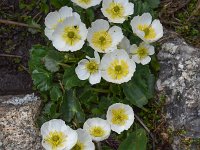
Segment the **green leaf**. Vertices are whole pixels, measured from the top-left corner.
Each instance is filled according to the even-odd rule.
[[[41,64],[45,63],[43,61],[43,56],[44,58],[49,50],[48,48],[40,45],[35,45],[35,47],[34,45],[30,51],[30,56],[29,65],[29,69],[32,71],[38,68],[42,68],[44,66]]]
[[[52,74],[45,70],[40,68],[36,69],[32,72],[32,77],[34,85],[41,91],[46,91],[50,89],[51,88],[52,80]]]
[[[62,92],[59,86],[60,85],[55,85],[51,88],[50,92],[50,96],[51,100],[55,101],[59,101],[57,100],[62,97]]]
[[[140,108],[141,108],[148,103],[148,100],[143,91],[134,83],[126,83],[128,84],[124,84],[123,87],[124,93],[126,97],[126,99],[130,101],[133,104]]]
[[[94,12],[95,11],[91,8],[87,9],[86,8],[86,13],[88,20],[89,22],[90,20],[90,23],[94,21],[95,17]]]
[[[147,2],[149,7],[153,9],[155,8],[159,8],[158,7],[160,3],[160,0],[146,0],[146,2]]]
[[[154,95],[155,79],[154,75],[152,74],[151,73],[148,66],[139,65],[138,64],[137,69],[132,80],[127,83],[123,84],[123,90],[127,100],[128,100],[133,104],[140,108],[141,108],[148,103],[148,99],[154,98],[153,97]]]
[[[44,58],[45,67],[50,71],[53,72],[57,72],[59,69],[59,63],[63,61],[64,59],[64,55],[62,53],[55,50],[50,50]]]
[[[69,92],[68,90],[64,96],[63,101],[63,102],[61,106],[61,111],[63,115],[63,119],[67,122],[70,122],[73,118],[77,118],[77,119],[79,123],[83,123],[85,120],[85,115],[82,108],[80,103],[76,96],[76,91],[74,90],[69,90]]]
[[[129,135],[121,144],[118,149],[119,150],[146,150],[147,146],[147,139],[148,141],[145,130],[143,129],[137,129],[137,130]]]
[[[63,84],[65,88],[66,89],[68,90],[74,87],[79,86],[79,87],[84,85],[85,81],[81,81],[77,76],[75,72],[75,67],[70,67],[66,69],[64,73],[63,80]]]

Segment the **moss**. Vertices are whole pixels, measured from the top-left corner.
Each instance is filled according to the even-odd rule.
[[[191,0],[191,2],[183,9],[185,10],[181,10],[175,15],[175,19],[176,17],[180,24],[181,25],[175,25],[174,27],[176,32],[180,34],[185,38],[188,43],[198,46],[200,46],[200,34],[199,32],[200,28],[199,24],[200,20],[200,16],[198,14],[198,10],[196,9],[197,5],[196,5],[198,0]]]

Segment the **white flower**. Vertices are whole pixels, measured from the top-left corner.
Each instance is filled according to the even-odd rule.
[[[72,149],[73,150],[95,150],[95,146],[93,142],[92,143],[92,139],[91,137],[85,130],[81,129],[77,129],[78,139],[77,143],[76,144]]]
[[[111,125],[111,129],[119,134],[123,131],[126,130],[128,130],[130,128],[134,121],[134,113],[132,108],[128,105],[126,105],[121,103],[117,103],[112,105],[108,108],[107,115],[107,120],[110,124]]]
[[[50,39],[48,40],[52,40],[52,35],[54,31],[58,24],[64,21],[67,17],[71,17],[73,15],[73,11],[71,7],[63,6],[65,7],[60,8],[60,10],[58,11],[51,12],[46,16],[45,21],[45,35]]]
[[[109,22],[118,23],[123,23],[128,17],[128,16],[133,14],[134,12],[134,4],[130,2],[128,1],[130,0],[103,0],[102,8],[101,10],[104,16],[108,18]]]
[[[101,4],[99,3],[103,0],[70,0],[79,6],[85,9],[86,9],[90,7],[95,6],[99,4]]]
[[[128,82],[132,77],[135,71],[136,66],[134,62],[129,57],[129,56],[125,50],[115,50],[114,52],[110,53],[104,55],[101,61],[101,66],[102,76],[106,81],[119,84],[126,82]]]
[[[130,46],[130,42],[127,37],[124,36],[124,37],[120,43],[119,43],[117,47],[118,49],[122,49],[126,50],[126,51],[129,55],[130,49],[129,51],[131,44]]]
[[[99,19],[92,23],[91,29],[90,27],[88,30],[88,35],[87,39],[89,43],[89,44],[94,50],[99,52],[102,53],[107,53],[112,51],[118,48],[116,47],[123,38],[124,37],[122,31],[120,27],[114,26],[110,28],[109,25],[108,21],[101,19]]]
[[[151,60],[151,57],[148,55],[153,55],[155,53],[154,46],[148,44],[144,42],[140,43],[139,47],[136,46],[138,45],[133,44],[130,49],[130,56],[133,58],[131,59],[137,63],[140,63],[144,65],[148,64]]]
[[[88,59],[84,59],[79,62],[77,67],[76,67],[75,71],[77,75],[80,80],[85,80],[89,78],[90,85],[91,84],[95,84],[100,83],[101,79],[101,73],[99,69],[100,67],[100,57],[98,53],[96,52],[94,52],[94,54],[95,58],[91,58],[87,56],[85,57]]]
[[[70,149],[76,144],[78,136],[76,132],[68,126],[67,126],[63,120],[58,119],[54,119],[44,123],[41,128],[42,142],[43,147],[47,150],[61,150],[65,149],[69,150]]]
[[[55,30],[53,34],[53,38],[52,43],[53,41],[53,46],[60,51],[71,51],[71,52],[79,50],[82,48],[85,42],[87,35],[88,32],[86,27],[84,23],[81,22],[80,15],[76,14],[78,13],[73,13],[73,16],[69,17],[66,19],[61,23],[59,23]]]
[[[83,128],[87,133],[89,133],[93,140],[99,142],[97,141],[102,141],[106,139],[110,136],[111,129],[109,123],[107,121],[100,118],[93,118],[89,119],[84,123]]]
[[[152,17],[150,13],[145,13],[141,16],[137,16],[132,19],[131,24],[133,32],[138,36],[144,41],[149,43],[154,42],[161,38],[163,35],[163,27],[159,20],[155,19],[152,23]]]

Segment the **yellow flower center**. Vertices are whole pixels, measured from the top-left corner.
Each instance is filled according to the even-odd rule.
[[[144,47],[139,47],[136,53],[137,53],[140,59],[142,59],[146,57],[147,55],[148,57],[148,49]]]
[[[96,71],[97,73],[99,68],[99,64],[97,64],[97,62],[93,60],[89,61],[86,65],[86,67],[87,71],[91,73],[92,74],[96,73]]]
[[[90,134],[95,137],[101,137],[105,135],[105,131],[106,130],[102,129],[103,128],[99,126],[95,126],[90,129]]]
[[[138,24],[138,29],[144,32],[145,34],[144,38],[147,39],[153,39],[157,36],[156,35],[155,29],[150,26],[149,26],[145,24],[144,25],[140,24],[139,26]]]
[[[50,132],[48,136],[44,139],[45,141],[46,142],[51,145],[51,146],[53,150],[59,147],[62,147],[64,142],[66,141],[66,137],[63,132],[53,131],[54,132]]]
[[[121,125],[125,125],[125,124],[128,119],[128,115],[126,113],[125,109],[121,108],[117,109],[113,109],[112,112],[112,120],[111,120],[113,124],[123,126]]]
[[[74,150],[84,150],[84,146],[85,147],[83,143],[79,142],[77,142],[77,144],[71,149]]]
[[[70,27],[66,27],[64,30],[64,32],[62,36],[65,41],[68,45],[73,46],[82,39],[81,38],[81,37],[79,33],[79,28],[76,26],[68,26]]]
[[[107,73],[108,71],[108,74],[111,78],[115,80],[119,80],[122,79],[122,78],[127,76],[129,72],[129,67],[127,63],[125,62],[127,61],[121,60],[117,60],[117,59],[113,61],[108,68]]]
[[[106,31],[98,31],[100,32],[95,32],[92,38],[92,42],[94,46],[102,50],[103,51],[104,51],[111,46],[112,42],[112,38],[110,34]]]
[[[112,3],[111,2],[109,6],[106,10],[106,11],[110,16],[112,19],[121,18],[123,17],[124,13],[124,8],[122,4],[113,2]]]
[[[91,0],[79,0],[79,3],[88,4],[92,3],[91,2]]]

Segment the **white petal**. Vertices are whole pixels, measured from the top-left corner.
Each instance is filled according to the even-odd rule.
[[[90,135],[84,130],[79,128],[80,129],[77,129],[78,138],[78,142],[82,143],[84,146],[84,150],[95,150],[95,146],[93,142],[92,143],[92,139]]]
[[[94,85],[95,84],[100,83],[101,79],[101,74],[99,70],[97,73],[93,74],[90,75],[89,80],[90,84]]]
[[[130,54],[134,54],[137,53],[138,48],[136,44],[133,44],[130,48]]]
[[[75,71],[77,75],[80,80],[85,80],[89,78],[90,74],[86,69],[86,68],[82,66],[85,64],[86,60],[83,60],[79,62],[79,64],[75,69]]]
[[[121,28],[116,26],[114,26],[110,28],[108,33],[112,36],[112,40],[113,40],[112,42],[112,46],[116,46],[117,45],[121,42],[124,37],[123,33]]]
[[[54,35],[53,39],[52,43],[53,41],[53,46],[57,49],[59,50],[64,48],[66,45],[65,41],[63,39],[60,35]]]
[[[46,27],[44,33],[45,31],[45,35],[49,38],[47,39],[52,40],[53,39],[52,35],[54,31],[53,29],[50,29]]]
[[[141,60],[141,64],[145,65],[149,63],[151,60],[151,59],[148,55],[147,57]]]
[[[117,48],[119,49],[123,49],[127,51],[127,53],[130,53],[130,42],[127,37],[124,36],[124,37],[120,43],[118,44]]]
[[[47,15],[45,19],[45,23],[46,27],[48,27],[50,29],[54,28],[58,23],[59,19],[60,21],[60,16],[58,12],[56,10],[55,12],[51,12]]]
[[[67,136],[66,147],[65,145],[66,149],[68,149],[69,150],[74,147],[77,142],[78,138],[78,135],[76,131],[72,129],[68,126],[68,130],[66,132]]]
[[[139,63],[137,64],[141,63],[141,59],[137,56],[139,55],[132,55],[132,60],[137,63]]]
[[[150,26],[148,25],[150,25],[152,21],[152,17],[150,13],[143,13],[141,17],[140,18],[140,23],[143,24]]]
[[[123,15],[127,16],[132,15],[134,12],[134,4],[130,2],[131,3],[128,3],[125,7],[125,14]]]
[[[73,11],[71,7],[65,6],[61,8],[60,8],[59,12],[61,20],[62,19],[64,19],[68,17],[72,16],[73,12],[72,14]]]
[[[101,19],[96,20],[95,22],[93,22],[91,27],[93,31],[105,30],[106,32],[109,28],[109,22],[105,20]]]
[[[95,60],[99,65],[100,63],[100,57],[98,53],[99,52],[94,51]]]
[[[159,39],[163,36],[163,27],[159,20],[158,21],[157,19],[153,21],[152,26],[154,29],[156,33],[156,39],[153,40],[153,42],[157,41]]]

